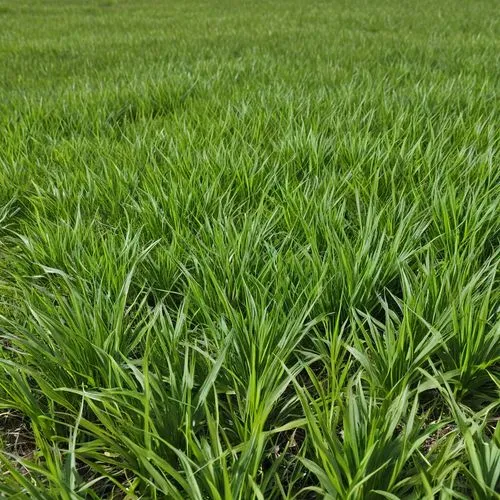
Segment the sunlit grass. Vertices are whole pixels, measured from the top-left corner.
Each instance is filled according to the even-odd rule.
[[[500,473],[500,294],[498,265],[500,254],[500,173],[498,153],[498,23],[494,2],[318,2],[292,1],[220,2],[93,1],[85,3],[54,1],[0,4],[0,347],[0,493],[12,498],[192,498],[196,499],[369,498],[497,498]]]

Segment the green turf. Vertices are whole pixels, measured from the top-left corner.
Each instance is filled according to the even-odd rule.
[[[57,499],[260,499],[497,498],[500,473],[500,237],[499,86],[500,21],[497,1],[437,1],[179,0],[0,0],[0,495],[10,498]]]

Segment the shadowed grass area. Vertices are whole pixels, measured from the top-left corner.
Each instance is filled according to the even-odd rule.
[[[128,498],[258,499],[497,498],[500,479],[500,279],[500,198],[498,77],[499,24],[494,1],[397,2],[393,1],[186,1],[128,0],[3,2],[0,6],[0,465],[0,494],[7,497],[47,499]]]

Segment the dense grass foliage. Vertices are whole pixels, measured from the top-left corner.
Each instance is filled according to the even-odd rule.
[[[498,498],[500,474],[500,199],[498,73],[499,21],[496,1],[347,1],[267,0],[248,1],[72,0],[0,1],[0,494],[10,498],[55,499],[105,498],[246,499]]]

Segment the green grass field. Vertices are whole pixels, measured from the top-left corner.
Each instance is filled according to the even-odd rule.
[[[299,0],[0,0],[0,497],[25,499],[350,499],[498,499],[500,476],[500,104],[500,20],[497,1]]]

